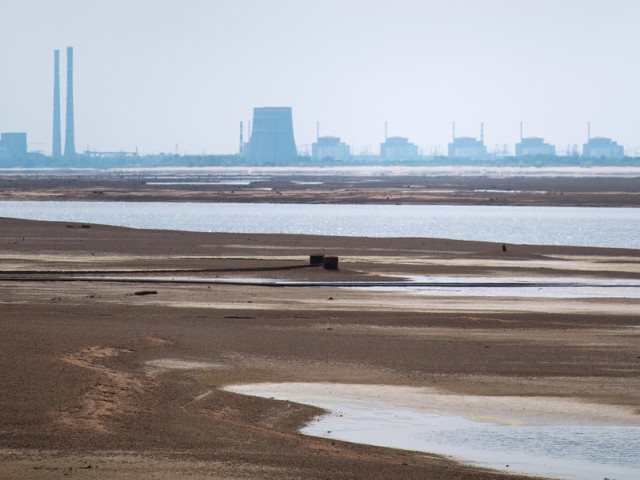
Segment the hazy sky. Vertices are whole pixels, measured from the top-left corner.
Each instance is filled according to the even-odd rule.
[[[297,147],[309,146],[316,138],[316,121],[320,121],[320,134],[339,136],[356,151],[378,152],[387,120],[389,136],[405,136],[428,154],[436,148],[445,153],[455,119],[457,136],[479,136],[480,122],[485,123],[485,142],[491,150],[506,143],[512,153],[523,121],[525,136],[542,136],[563,154],[567,146],[586,142],[588,120],[592,136],[611,137],[628,148],[640,148],[640,0],[92,0],[0,0],[0,132],[27,131],[30,150],[52,151],[53,49],[60,49],[63,141],[67,46],[74,46],[74,85],[76,150],[164,152],[224,154],[238,152],[239,122],[251,120],[253,106],[292,106]]]

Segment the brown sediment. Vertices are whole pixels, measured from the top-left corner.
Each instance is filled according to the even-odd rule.
[[[43,478],[80,471],[84,478],[355,478],[495,479],[513,476],[464,466],[443,457],[306,437],[297,431],[320,410],[295,403],[241,396],[220,389],[226,385],[257,382],[328,382],[425,387],[447,394],[516,397],[570,398],[593,405],[620,406],[640,414],[640,299],[547,299],[429,296],[327,287],[303,288],[251,285],[170,283],[171,277],[216,278],[274,278],[315,282],[396,279],[396,275],[514,276],[640,279],[640,252],[635,250],[512,245],[504,252],[501,244],[433,239],[391,239],[207,233],[140,230],[92,225],[88,228],[67,228],[79,224],[0,219],[0,399],[0,461],[5,478]],[[309,255],[318,253],[340,257],[339,271],[309,265]],[[132,275],[166,281],[152,286],[155,295],[135,295],[150,290],[148,283],[129,279]],[[82,275],[123,281],[55,281]]]
[[[61,360],[81,368],[91,370],[96,376],[95,384],[87,386],[84,390],[79,404],[61,410],[57,415],[53,413],[54,419],[65,427],[70,427],[77,430],[94,430],[100,433],[110,433],[107,425],[109,417],[118,416],[138,416],[143,408],[140,398],[153,387],[153,382],[149,379],[137,376],[130,373],[116,370],[105,365],[103,361],[111,357],[132,353],[130,350],[107,347],[93,346],[62,356]]]
[[[218,172],[214,170],[191,173],[187,170],[170,173],[176,181],[165,185],[156,178],[163,175],[163,171],[145,170],[126,172],[82,173],[61,171],[55,172],[4,172],[0,179],[0,200],[52,200],[217,202],[324,203],[499,205],[523,205],[640,207],[639,178],[631,173],[620,176],[576,176],[529,173],[525,175],[498,174],[491,176],[470,176],[439,174],[417,175],[381,174],[335,175],[309,172],[295,175],[280,173],[276,169],[258,174],[245,174],[254,177],[247,185],[227,185],[223,180],[230,174],[223,169]]]

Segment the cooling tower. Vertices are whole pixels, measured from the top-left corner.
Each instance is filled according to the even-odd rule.
[[[75,156],[74,122],[73,103],[73,47],[67,47],[67,86],[66,109],[65,143],[64,150],[64,157]]]
[[[59,50],[54,50],[54,82],[53,115],[53,126],[52,149],[52,157],[58,157],[61,155],[61,130],[60,97],[59,68]]]
[[[253,121],[253,126],[250,138],[248,157],[250,161],[256,164],[277,164],[283,161],[288,161],[297,156],[297,152],[293,133],[292,112],[290,107],[260,107],[254,108]]]

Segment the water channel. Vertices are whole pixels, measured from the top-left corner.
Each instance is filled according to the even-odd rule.
[[[380,237],[423,237],[486,241],[515,244],[562,245],[630,248],[640,249],[640,208],[544,207],[493,206],[318,204],[125,202],[0,201],[0,217],[104,224],[138,228],[237,233],[270,233]]]

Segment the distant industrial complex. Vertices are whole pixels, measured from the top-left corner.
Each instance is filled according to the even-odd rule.
[[[64,157],[71,158],[76,157],[75,145],[73,96],[73,47],[67,47],[67,81],[66,114]],[[53,100],[53,115],[52,158],[59,158],[62,152],[61,135],[60,87],[59,72],[59,50],[54,50],[54,77]],[[28,156],[27,145],[27,133],[23,132],[15,133],[0,133],[0,160],[7,159],[24,159]]]
[[[257,165],[274,164],[280,161],[287,162],[301,155],[296,152],[291,107],[261,107],[254,109],[253,130],[249,121],[249,141],[245,143],[243,123],[240,123],[240,146],[238,155]],[[310,158],[315,161],[348,162],[354,160],[361,160],[366,157],[390,163],[427,161],[434,157],[421,155],[418,146],[410,142],[408,138],[397,136],[388,137],[385,123],[385,139],[380,145],[379,156],[369,155],[356,156],[351,154],[349,145],[341,141],[339,137],[317,135],[317,139],[312,145]],[[484,140],[484,124],[480,124],[480,139],[456,136],[454,121],[452,141],[448,145],[447,157],[453,159],[486,160],[496,156],[488,153]],[[595,159],[624,159],[624,148],[611,139],[602,137],[590,137],[590,125],[587,141],[583,146],[581,157]],[[522,122],[520,128],[520,142],[515,145],[515,157],[556,157],[556,148],[538,137],[522,137]]]
[[[484,124],[480,124],[480,137],[456,136],[456,127],[454,121],[452,139],[448,146],[446,156],[421,154],[418,147],[407,138],[399,136],[387,136],[386,121],[384,142],[380,143],[379,154],[356,155],[351,152],[350,146],[334,136],[320,136],[318,124],[316,139],[309,151],[299,152],[295,142],[291,107],[254,107],[252,122],[248,122],[246,143],[244,125],[240,121],[240,139],[239,152],[231,155],[202,155],[199,161],[194,161],[195,156],[188,156],[190,164],[235,165],[300,165],[308,162],[314,165],[331,164],[429,164],[433,161],[458,163],[462,161],[483,162],[508,158],[543,161],[553,163],[567,157],[598,161],[616,160],[634,163],[638,162],[625,156],[623,147],[610,138],[591,137],[589,123],[586,142],[580,155],[576,147],[564,157],[557,156],[555,146],[548,144],[540,137],[523,137],[521,122],[520,127],[520,142],[515,145],[515,155],[489,153],[484,142]],[[73,87],[73,47],[67,47],[66,53],[67,67],[65,140],[63,151],[62,144],[59,63],[59,50],[54,51],[53,110],[53,127],[51,156],[47,157],[40,152],[29,152],[27,148],[27,132],[5,132],[0,134],[0,167],[23,166],[27,167],[86,166],[92,168],[107,168],[115,166],[145,165],[150,166],[160,163],[186,164],[179,155],[159,155],[140,157],[135,152],[85,152],[77,155],[75,147]]]

